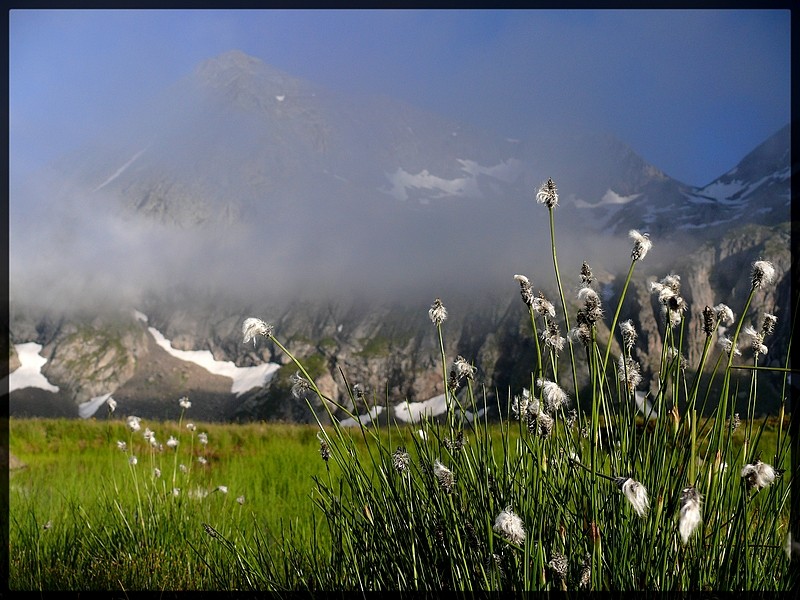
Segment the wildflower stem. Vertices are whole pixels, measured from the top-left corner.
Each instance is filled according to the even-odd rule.
[[[629,269],[615,312],[610,329],[608,341],[603,361],[603,372],[607,368],[610,352],[616,326],[624,299],[637,261],[632,259]]]

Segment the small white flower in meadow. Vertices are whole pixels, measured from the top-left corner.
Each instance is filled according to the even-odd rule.
[[[218,491],[224,494],[227,494],[228,492],[228,487],[224,485],[219,485],[218,487],[217,485],[216,491]]]
[[[636,230],[629,230],[629,236],[634,242],[634,246],[631,255],[633,261],[642,261],[652,246],[652,242],[649,238],[648,234],[642,234]]]
[[[523,523],[520,517],[513,512],[510,505],[498,514],[494,523],[493,530],[512,543],[520,546],[524,543],[526,535]]]
[[[52,522],[53,521],[49,520],[42,526],[43,530],[49,530],[52,526]]]
[[[540,378],[536,380],[537,385],[541,388],[545,403],[546,410],[551,413],[559,410],[562,406],[566,407],[569,403],[570,399],[566,392],[555,382]]]
[[[180,495],[181,489],[176,487],[177,488],[173,488],[172,493],[172,495],[176,497]]]
[[[245,496],[243,495],[238,497],[237,496],[236,501],[241,505],[243,505],[245,502]]]
[[[202,432],[198,434],[198,440],[200,444],[205,445],[208,443],[208,437],[206,433]]]
[[[189,422],[189,423],[186,424],[186,428],[190,431],[194,432],[196,429],[196,427],[194,423]]]
[[[154,476],[154,477],[159,478],[161,477],[161,471],[160,469],[156,467],[153,472]]]
[[[255,347],[258,334],[267,337],[272,336],[273,326],[264,322],[260,319],[251,317],[244,320],[242,328],[243,338],[243,343],[248,343],[252,339]]]
[[[131,455],[129,459],[129,464],[132,465],[136,465],[138,462],[137,456]]]
[[[437,297],[429,310],[429,317],[434,325],[439,326],[447,319],[447,311],[440,298]]]
[[[646,488],[640,483],[629,477],[617,478],[616,482],[629,502],[630,502],[638,516],[644,517],[649,509],[649,500]]]
[[[117,406],[117,402],[111,397],[109,397],[106,401],[109,413],[113,413],[115,410]]]
[[[124,441],[117,441],[116,443],[119,450],[124,452],[125,451],[127,450],[127,443]]]
[[[129,428],[132,432],[140,431],[140,418],[135,416],[129,416],[127,420],[127,424]]]
[[[767,261],[755,261],[752,266],[752,288],[759,288],[765,285],[771,284],[775,278],[775,270],[773,264]]]
[[[190,408],[192,404],[191,403],[188,398],[188,397],[185,396],[179,399],[179,405],[182,409],[186,409]]]
[[[206,465],[208,462],[206,458],[202,456],[201,456],[196,460],[202,465]]]
[[[554,182],[550,177],[548,180],[542,184],[537,192],[536,197],[537,203],[545,204],[550,209],[555,208],[558,204],[559,199],[556,186]]]
[[[454,478],[453,473],[438,460],[436,460],[433,468],[434,474],[440,485],[446,492],[451,493],[454,482]]]
[[[151,442],[154,438],[155,440],[154,432],[148,427],[149,428],[145,428],[145,430],[143,433],[143,437],[146,441]]]
[[[757,459],[754,464],[746,464],[741,471],[741,477],[745,480],[748,490],[755,488],[757,491],[772,484],[778,475],[778,474],[772,466]]]
[[[170,437],[167,442],[167,446],[171,448],[175,448],[177,447],[179,443],[177,439],[175,437],[171,436]]]
[[[188,469],[187,469],[186,465],[182,464],[179,464],[179,470],[183,473],[187,473]]]
[[[695,488],[691,486],[683,490],[681,498],[679,529],[683,544],[687,543],[690,536],[702,521],[701,512],[701,495],[697,492]]]

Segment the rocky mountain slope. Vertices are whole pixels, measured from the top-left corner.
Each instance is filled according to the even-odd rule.
[[[242,344],[241,322],[253,315],[274,323],[277,337],[307,363],[322,392],[350,407],[346,382],[362,386],[374,400],[391,405],[429,400],[442,392],[438,341],[426,311],[439,294],[451,313],[443,331],[450,360],[460,354],[475,364],[492,403],[528,384],[534,356],[529,322],[512,275],[519,272],[532,276],[535,288],[555,300],[546,208],[534,205],[533,191],[549,175],[558,182],[562,197],[556,214],[562,274],[574,316],[581,260],[587,260],[598,275],[608,323],[628,267],[628,228],[650,232],[655,247],[638,268],[621,317],[633,319],[641,335],[637,353],[649,381],[657,374],[663,324],[648,283],[677,272],[688,304],[684,353],[692,364],[701,350],[700,322],[702,307],[723,302],[740,311],[749,288],[749,265],[756,259],[772,260],[778,274],[776,286],[759,294],[750,309],[750,323],[757,327],[765,310],[780,319],[767,362],[781,365],[788,336],[791,306],[789,279],[789,128],[782,129],[717,180],[700,189],[675,181],[611,136],[594,134],[553,140],[506,140],[387,99],[352,97],[294,78],[238,51],[205,62],[106,138],[53,166],[65,178],[56,199],[94,237],[115,239],[128,262],[107,264],[103,253],[89,254],[95,280],[132,281],[137,294],[115,298],[100,310],[56,310],[12,293],[11,342],[38,342],[47,361],[42,371],[59,393],[27,387],[10,393],[11,414],[76,414],[77,405],[111,392],[126,414],[170,419],[177,397],[190,395],[197,418],[310,420],[307,405],[290,393],[293,365],[269,343]],[[271,362],[284,365],[269,382],[237,397],[228,379],[171,355],[159,346],[133,309],[146,313],[150,324],[181,350],[209,350],[214,359],[245,367]]]

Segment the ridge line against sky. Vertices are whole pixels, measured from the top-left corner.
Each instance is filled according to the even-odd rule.
[[[791,14],[789,10],[325,10],[13,10],[9,14],[9,95],[10,165],[12,177],[40,168],[91,139],[207,59],[237,48],[285,72],[347,93],[386,95],[499,134],[535,141],[540,132],[594,130],[614,134],[650,163],[684,183],[702,187],[734,166],[750,151],[790,121],[790,63]]]

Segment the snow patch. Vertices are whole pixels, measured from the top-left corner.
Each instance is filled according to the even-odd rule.
[[[629,196],[623,196],[615,192],[609,188],[598,203],[591,204],[581,199],[575,200],[575,205],[579,208],[594,208],[605,205],[621,206],[627,204],[641,196],[641,194],[633,194]]]
[[[425,401],[406,403],[395,406],[394,409],[395,418],[407,423],[419,422],[424,416],[433,417],[445,414],[447,410],[447,405],[444,393]],[[472,422],[475,416],[479,417],[483,415],[485,410],[480,408],[475,415],[468,411],[464,411],[464,415],[467,420]]]
[[[469,159],[457,159],[462,171],[467,173],[468,177],[459,177],[452,179],[447,179],[431,174],[426,168],[415,174],[410,173],[399,167],[393,174],[386,174],[391,185],[390,189],[380,189],[401,201],[408,200],[408,189],[428,190],[434,192],[433,198],[439,198],[451,196],[472,197],[481,197],[481,192],[478,183],[478,176],[485,175],[506,182],[513,181],[520,171],[521,162],[516,159],[510,159],[493,166],[487,167]]]
[[[657,417],[657,412],[653,408],[652,404],[649,399],[647,399],[644,392],[636,391],[634,393],[635,402],[638,410],[649,420],[655,420]]]
[[[357,416],[360,423],[365,425],[376,419],[384,410],[384,406],[375,406],[366,414]],[[358,426],[359,422],[352,418],[348,418],[340,421],[340,426],[347,427]]]
[[[15,349],[21,364],[16,370],[9,374],[8,378],[8,393],[21,389],[32,387],[55,393],[59,392],[59,387],[51,384],[41,372],[41,368],[46,364],[47,360],[38,353],[42,350],[42,345],[32,342],[28,343],[16,344]]]
[[[88,401],[78,405],[79,416],[84,419],[87,419],[94,415],[101,406],[111,397],[111,393],[108,393],[101,396],[95,397]]]
[[[158,330],[148,326],[148,330],[154,338],[157,344],[173,356],[179,359],[196,364],[213,374],[227,377],[233,380],[231,392],[238,396],[255,387],[263,387],[280,367],[278,363],[267,363],[252,367],[238,367],[231,361],[217,361],[209,350],[179,350],[172,347],[171,342],[164,337]]]
[[[96,188],[92,191],[97,191],[101,189],[110,183],[118,177],[135,161],[145,152],[146,148],[136,153],[135,155],[106,180]]]

